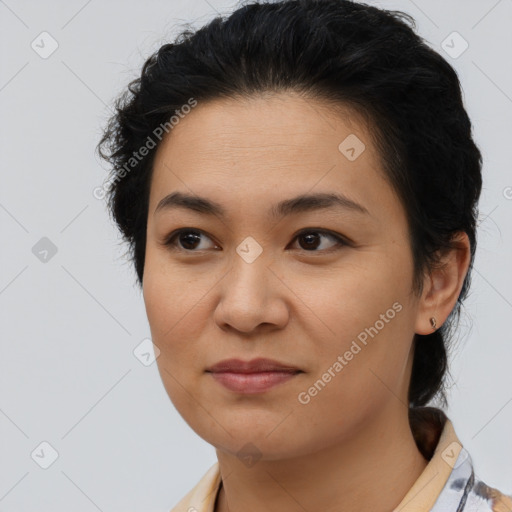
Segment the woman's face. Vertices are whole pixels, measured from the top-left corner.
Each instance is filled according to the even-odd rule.
[[[289,93],[239,101],[223,99],[197,105],[164,138],[156,154],[150,194],[143,292],[153,343],[159,348],[158,367],[168,394],[180,414],[197,434],[218,449],[235,454],[249,443],[264,458],[270,460],[310,453],[348,439],[358,428],[401,400],[405,411],[412,359],[411,346],[419,311],[418,300],[411,292],[413,267],[405,211],[383,175],[379,157],[363,124],[354,116],[337,115],[320,102],[307,101]],[[246,361],[261,357],[273,359],[302,371],[268,389],[245,392],[227,388],[206,369],[223,360],[237,358]],[[157,209],[161,200],[173,193],[204,198],[205,203],[167,201],[167,205]],[[293,201],[298,196],[319,194],[345,196],[349,201]],[[223,212],[209,213],[206,202],[213,203]],[[172,238],[173,245],[164,244],[178,228],[185,232]]]

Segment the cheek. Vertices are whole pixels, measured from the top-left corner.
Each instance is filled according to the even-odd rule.
[[[409,295],[409,273],[407,267],[408,263],[388,260],[383,253],[375,251],[374,253],[354,254],[353,260],[359,260],[356,264],[348,259],[342,261],[340,265],[321,273],[316,268],[297,276],[287,276],[291,288],[317,319],[323,321],[324,326],[329,328],[333,336],[345,339],[355,336],[365,328],[371,326],[380,319],[380,315],[388,313],[384,320],[394,320],[385,324],[398,323],[393,319],[399,316],[396,311],[400,306],[392,307],[397,302],[403,306]],[[398,273],[396,268],[401,268],[402,272]]]
[[[183,336],[183,329],[194,327],[190,320],[194,313],[193,305],[188,303],[191,298],[189,293],[165,272],[159,270],[163,266],[154,264],[154,260],[148,259],[146,263],[144,274],[143,293],[146,312],[150,328],[152,341],[158,348],[160,352],[157,361],[158,366],[168,392],[175,386],[173,376],[181,382],[186,374],[181,374],[180,367],[187,367],[192,358],[191,345]]]
[[[353,309],[354,314],[348,314],[345,308],[333,308],[330,315],[337,335],[334,342],[332,336],[324,336],[321,346],[311,344],[311,350],[316,360],[314,370],[302,384],[294,398],[302,404],[298,408],[303,426],[309,424],[317,436],[331,439],[338,436],[343,437],[368,420],[369,416],[377,414],[391,401],[401,399],[408,376],[406,371],[408,367],[410,344],[408,332],[408,313],[405,305],[394,302],[389,308],[387,301],[382,301],[383,307],[377,306],[373,309]],[[383,314],[384,320],[379,316]],[[359,316],[355,316],[356,310]]]
[[[197,378],[204,369],[200,364],[204,363],[198,357],[198,348],[195,340],[201,339],[202,322],[198,321],[198,315],[205,313],[200,299],[202,294],[197,294],[186,287],[179,273],[162,272],[157,270],[164,267],[156,265],[150,260],[146,266],[144,276],[143,290],[145,306],[153,343],[157,346],[160,352],[156,362],[166,392],[179,413],[188,421],[193,415],[201,412],[190,394]],[[194,420],[190,425],[194,428]],[[197,286],[192,288],[197,291]]]
[[[402,265],[403,273],[399,276],[395,266],[386,264],[384,258],[376,257],[371,265],[347,265],[319,281],[318,276],[304,277],[294,285],[294,290],[304,301],[311,313],[307,337],[312,340],[311,351],[316,361],[314,377],[318,379],[329,370],[345,377],[331,380],[339,382],[339,392],[348,396],[359,396],[375,386],[384,387],[383,381],[394,389],[399,386],[408,357],[413,334],[414,310],[410,301],[407,262]],[[328,373],[323,380],[329,379]]]
[[[179,333],[201,307],[201,299],[207,289],[212,277],[206,279],[202,278],[200,273],[189,269],[185,270],[178,265],[171,263],[165,252],[148,245],[146,252],[146,257],[144,270],[143,291],[145,307],[152,334],[166,344],[168,339],[180,339]]]

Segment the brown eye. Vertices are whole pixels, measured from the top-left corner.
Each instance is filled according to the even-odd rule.
[[[182,229],[171,234],[165,243],[165,245],[177,250],[192,252],[198,252],[198,250],[205,250],[205,247],[199,247],[201,243],[201,236],[207,236],[200,230]]]
[[[316,252],[329,251],[337,247],[347,245],[343,238],[331,232],[323,230],[315,230],[311,229],[309,230],[304,230],[295,236],[294,240],[298,240],[301,248],[308,252]],[[322,247],[322,238],[326,239],[330,239],[335,242],[329,247]]]

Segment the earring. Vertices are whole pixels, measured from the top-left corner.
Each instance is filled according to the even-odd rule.
[[[431,317],[430,320],[431,325],[434,331],[436,328],[436,321],[435,317]]]

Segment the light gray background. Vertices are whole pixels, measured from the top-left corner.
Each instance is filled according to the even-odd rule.
[[[126,249],[109,219],[103,201],[94,198],[92,192],[106,178],[106,169],[93,152],[115,95],[139,72],[145,58],[189,22],[197,28],[218,13],[226,14],[237,4],[225,0],[71,1],[0,0],[0,156],[1,162],[0,215],[2,242],[0,269],[0,317],[2,332],[0,366],[0,511],[169,511],[216,460],[214,449],[196,435],[177,413],[163,388],[155,363],[145,367],[132,352],[150,334],[141,293],[135,285],[135,273],[122,257]],[[459,342],[453,356],[449,414],[459,437],[475,461],[477,476],[505,492],[512,493],[512,339],[509,323],[512,313],[512,208],[511,139],[512,133],[511,0],[403,0],[366,3],[406,11],[415,17],[420,34],[455,66],[463,85],[465,100],[485,162],[478,249],[471,292],[462,320]],[[455,30],[470,44],[467,50],[456,59],[445,54],[440,44]],[[30,46],[43,30],[49,32],[60,47],[45,60]],[[31,250],[45,236],[57,247],[57,253],[44,264]],[[38,466],[51,453],[41,443],[47,441],[60,455],[47,470]]]

